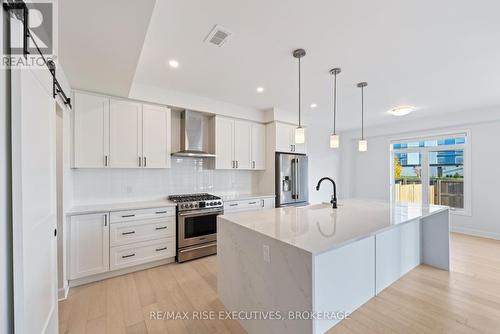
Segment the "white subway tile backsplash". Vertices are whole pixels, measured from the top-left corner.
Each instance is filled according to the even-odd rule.
[[[231,193],[251,193],[257,191],[259,172],[252,171],[216,170],[209,168],[207,159],[177,158],[172,157],[172,165],[170,169],[73,169],[74,181],[74,205],[107,202],[144,200],[162,197],[173,194],[204,192]]]

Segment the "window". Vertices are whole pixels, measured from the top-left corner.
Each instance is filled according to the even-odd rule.
[[[470,205],[469,190],[470,178],[467,173],[468,169],[468,161],[467,157],[469,137],[467,132],[443,136],[429,137],[406,140],[399,140],[391,142],[391,173],[392,187],[391,196],[393,201],[420,203],[425,203],[450,206],[457,213],[470,214]]]

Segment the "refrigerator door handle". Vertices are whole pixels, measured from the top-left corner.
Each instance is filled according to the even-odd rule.
[[[296,198],[296,176],[295,163],[295,159],[291,159],[291,192],[292,190],[291,196],[294,201]]]
[[[295,162],[296,172],[295,171],[296,178],[296,199],[300,199],[300,163],[299,158],[296,158],[296,164]]]

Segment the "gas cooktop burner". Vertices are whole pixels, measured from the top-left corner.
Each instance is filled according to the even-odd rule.
[[[167,198],[174,202],[179,204],[178,207],[179,211],[188,210],[223,207],[223,203],[221,198],[207,193],[203,193],[199,194],[172,195]]]
[[[220,200],[222,198],[206,193],[202,193],[204,194],[193,194],[179,195],[175,195],[169,196],[169,200],[174,201],[172,202],[178,203],[196,201],[216,200]]]

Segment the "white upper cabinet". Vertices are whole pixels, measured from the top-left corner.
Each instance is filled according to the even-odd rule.
[[[138,103],[132,102],[125,100],[116,100],[112,99],[110,102],[110,167],[117,168],[134,168],[141,167],[142,163],[142,105]]]
[[[266,167],[266,129],[265,125],[261,124],[252,123],[251,128],[251,151],[252,169],[264,170]]]
[[[276,151],[279,152],[297,153],[301,153],[306,154],[306,144],[297,144],[295,141],[295,130],[297,126],[278,122],[275,123],[276,141]],[[306,130],[306,139],[307,137],[307,128]]]
[[[142,166],[145,168],[165,168],[170,167],[170,136],[167,135],[169,129],[171,128],[170,123],[170,109],[158,106],[150,105],[143,105],[142,118],[142,149],[143,161]]]
[[[234,157],[236,168],[241,169],[252,169],[251,150],[251,127],[252,123],[243,121],[235,120],[234,123]]]
[[[101,96],[75,93],[74,98],[74,167],[79,168],[101,168],[109,166],[109,100]]]
[[[234,149],[234,120],[228,118],[220,117],[215,117],[215,147],[216,161],[215,163],[216,169],[228,169],[235,168]]]
[[[216,158],[215,169],[241,169],[246,170],[261,169],[265,169],[265,157],[266,145],[265,126],[256,123],[217,116],[215,118],[215,150]]]
[[[153,105],[148,105],[124,99],[111,99],[107,97],[77,92],[75,96],[74,125],[74,168],[101,168],[105,167],[118,168],[170,168],[171,134],[171,114],[169,108]]]

